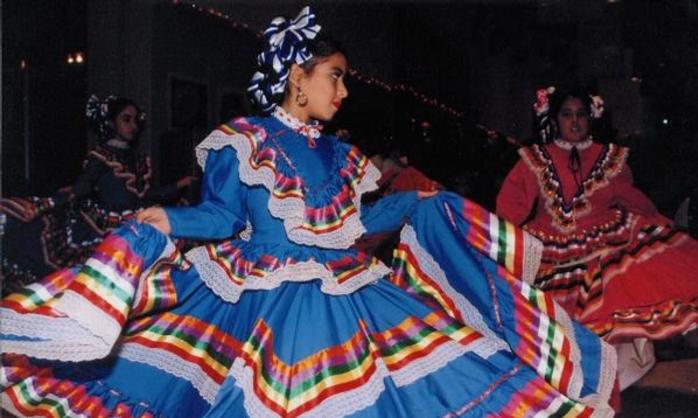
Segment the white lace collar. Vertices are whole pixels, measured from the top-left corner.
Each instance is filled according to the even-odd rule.
[[[321,134],[322,126],[318,121],[314,120],[307,124],[303,122],[285,110],[280,106],[276,106],[272,114],[277,119],[286,126],[292,129],[298,133],[313,139],[317,139]]]
[[[123,149],[129,149],[130,145],[128,141],[122,140],[115,138],[113,138],[106,141],[106,145],[116,148]]]
[[[554,139],[554,143],[560,148],[568,151],[575,147],[580,151],[588,148],[592,145],[593,141],[591,138],[586,139],[586,140],[575,143],[567,141],[560,139]]]

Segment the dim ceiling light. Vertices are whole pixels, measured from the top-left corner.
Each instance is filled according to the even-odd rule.
[[[84,63],[86,57],[84,52],[80,51],[76,52],[70,53],[67,55],[66,62],[69,64],[77,64],[79,65]]]

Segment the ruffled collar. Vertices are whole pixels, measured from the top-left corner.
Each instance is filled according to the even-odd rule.
[[[247,185],[263,185],[269,192],[268,208],[272,216],[282,220],[287,237],[295,243],[330,248],[348,248],[366,231],[360,220],[361,195],[376,189],[380,173],[359,150],[332,137],[322,137],[328,141],[322,148],[330,151],[331,169],[328,179],[321,186],[309,187],[297,171],[291,169],[269,136],[274,134],[277,117],[266,119],[237,119],[221,126],[197,147],[197,159],[203,168],[208,151],[230,146],[236,150],[239,167],[240,180]]]
[[[125,186],[126,190],[134,194],[140,198],[144,198],[145,194],[150,188],[150,180],[152,176],[151,159],[146,155],[133,155],[130,148],[125,149],[119,148],[115,148],[107,142],[100,146],[89,152],[88,157],[94,158],[103,163],[113,171],[114,176],[125,180]]]
[[[590,171],[578,188],[571,201],[567,202],[564,197],[561,180],[549,150],[544,146],[534,145],[529,148],[521,148],[519,152],[526,165],[536,174],[540,191],[545,201],[544,205],[547,213],[551,216],[553,226],[560,231],[567,233],[573,231],[576,227],[576,219],[590,213],[592,208],[590,198],[595,191],[608,185],[610,180],[621,171],[627,158],[627,149],[611,143],[603,146]]]
[[[323,127],[317,120],[313,120],[309,123],[305,123],[285,110],[280,106],[276,106],[272,114],[272,116],[278,120],[283,124],[296,132],[309,138],[316,139],[320,137]]]
[[[588,148],[593,144],[593,140],[590,138],[586,139],[586,140],[575,143],[563,140],[564,139],[555,139],[554,144],[560,148],[568,151],[576,147],[578,151],[584,150]]]

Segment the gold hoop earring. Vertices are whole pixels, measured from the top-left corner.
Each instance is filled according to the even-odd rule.
[[[300,86],[297,90],[297,94],[295,98],[296,103],[300,106],[303,107],[307,105],[308,101],[308,97],[301,91]]]

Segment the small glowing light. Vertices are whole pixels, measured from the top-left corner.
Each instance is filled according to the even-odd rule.
[[[632,78],[631,76],[631,81],[634,83],[638,83],[638,84],[642,82],[642,78],[641,78],[637,76],[633,76]]]
[[[23,71],[24,70],[27,68],[27,61],[24,59],[23,58],[20,62],[20,67]]]
[[[670,119],[665,118],[663,119],[662,120],[662,124],[664,125],[668,125],[670,121],[668,120]]]
[[[78,64],[79,65],[84,63],[86,57],[85,56],[84,52],[79,51],[77,52],[69,53],[66,58],[66,62],[70,65],[74,64]]]

